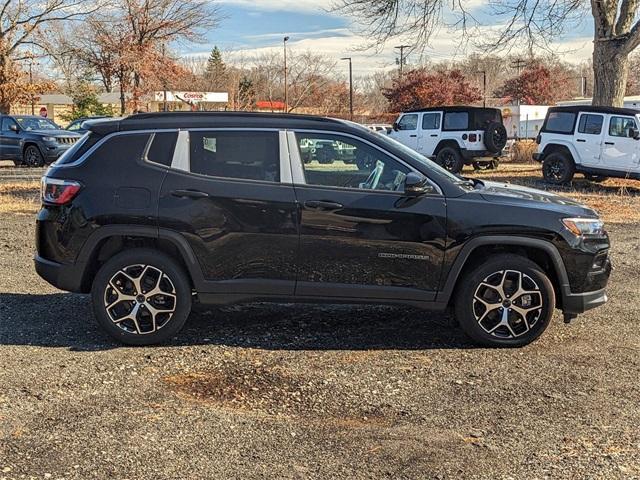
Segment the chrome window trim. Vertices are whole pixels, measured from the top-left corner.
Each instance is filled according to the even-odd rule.
[[[290,141],[291,159],[294,184],[316,187],[323,187],[335,189],[374,193],[388,193],[397,194],[403,192],[384,190],[370,190],[346,187],[315,185],[307,184],[304,174],[304,169],[299,152],[298,144],[295,135],[297,133],[331,134],[340,136],[349,137],[366,144],[398,162],[408,168],[411,172],[418,173],[424,176],[435,191],[433,194],[425,194],[426,196],[435,195],[444,196],[441,188],[435,182],[422,172],[413,167],[397,156],[362,137],[348,133],[331,130],[299,129],[294,129],[288,132],[291,134]],[[296,174],[297,169],[302,173]],[[291,141],[294,141],[292,146]]]
[[[56,165],[54,161],[52,165],[58,168],[74,167],[81,164],[92,154],[106,142],[112,138],[122,135],[152,134],[159,132],[175,132],[180,130],[175,128],[173,129],[150,129],[112,132],[101,139],[75,161],[70,163],[60,165]],[[89,136],[89,133],[85,134]]]
[[[306,184],[303,164],[301,159],[300,152],[296,138],[295,131],[287,130],[287,136],[289,151],[289,158],[293,184],[304,185]]]

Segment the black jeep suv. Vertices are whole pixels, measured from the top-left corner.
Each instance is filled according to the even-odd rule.
[[[406,304],[426,309],[454,308],[462,329],[478,343],[495,346],[522,346],[534,340],[547,328],[555,307],[562,309],[567,320],[606,301],[605,287],[610,273],[608,236],[594,211],[566,198],[527,188],[459,178],[399,143],[353,123],[317,117],[274,114],[193,112],[187,113],[138,114],[124,119],[89,122],[89,133],[49,168],[42,180],[42,208],[37,216],[37,273],[61,290],[91,293],[95,314],[105,331],[126,344],[152,344],[173,337],[185,323],[194,301],[212,305],[255,300],[266,301],[337,302]],[[302,161],[300,145],[335,141],[369,159],[367,171],[336,156],[332,162]]]

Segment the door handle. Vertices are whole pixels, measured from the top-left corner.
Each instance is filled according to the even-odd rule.
[[[438,137],[438,134],[432,134],[429,136],[434,137]]]
[[[414,138],[412,137],[417,137],[417,135],[416,134],[412,134],[408,136],[410,137]]]
[[[196,190],[185,190],[180,189],[171,191],[171,195],[180,198],[192,198],[194,199],[207,198],[211,195],[205,192]]]
[[[339,203],[326,201],[309,200],[304,202],[305,208],[319,210],[324,210],[329,211],[342,209],[343,205]]]
[[[615,145],[615,143],[613,142],[605,142],[607,141],[603,142],[606,144],[604,145]]]
[[[586,142],[586,140],[584,139],[576,139],[577,142]]]

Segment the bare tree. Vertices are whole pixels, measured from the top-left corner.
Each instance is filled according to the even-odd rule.
[[[597,105],[622,105],[629,71],[629,55],[640,43],[639,0],[593,0],[589,3],[583,0],[496,0],[489,2],[487,7],[492,26],[497,24],[503,27],[486,29],[472,14],[468,8],[469,0],[454,0],[450,2],[443,0],[335,0],[334,5],[335,10],[355,18],[372,45],[379,46],[391,39],[411,35],[413,44],[426,46],[434,33],[443,26],[457,29],[467,41],[474,38],[483,38],[476,44],[487,49],[509,49],[515,46],[526,46],[532,53],[536,47],[549,48],[551,42],[581,23],[590,12],[594,22],[594,45],[593,56],[594,86],[593,103]]]
[[[8,112],[14,95],[19,89],[16,83],[17,62],[28,58],[27,49],[40,46],[37,41],[37,34],[44,28],[58,23],[81,18],[99,8],[98,2],[88,2],[84,0],[3,0],[0,4],[0,112]]]

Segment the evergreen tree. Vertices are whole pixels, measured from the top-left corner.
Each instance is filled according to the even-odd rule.
[[[207,66],[205,72],[205,77],[209,84],[214,88],[220,89],[225,87],[226,73],[226,66],[222,59],[222,55],[217,46],[214,46],[207,62]]]

